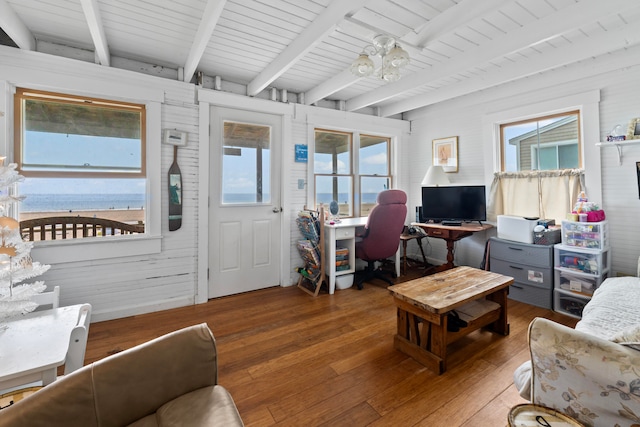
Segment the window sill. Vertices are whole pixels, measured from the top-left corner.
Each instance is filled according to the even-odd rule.
[[[41,263],[54,265],[72,262],[89,261],[105,259],[128,257],[160,253],[162,235],[150,236],[139,236],[102,237],[66,240],[36,242],[31,252],[33,259]]]

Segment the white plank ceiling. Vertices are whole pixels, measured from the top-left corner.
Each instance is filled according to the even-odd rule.
[[[254,96],[274,88],[298,95],[296,99],[307,104],[328,100],[341,101],[346,110],[358,111],[371,106],[381,116],[391,116],[448,99],[628,48],[640,42],[640,2],[635,0],[229,0],[0,0],[0,27],[8,37],[0,38],[0,42],[29,50],[39,50],[39,45],[48,43],[92,51],[96,63],[111,67],[113,56],[176,69],[185,81],[192,81],[196,72],[244,87],[247,95]],[[377,34],[386,34],[397,38],[412,58],[398,82],[387,83],[373,77],[357,78],[348,71],[350,65]]]

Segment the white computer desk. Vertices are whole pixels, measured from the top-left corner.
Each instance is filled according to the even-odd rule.
[[[343,219],[339,222],[325,221],[325,248],[326,262],[325,271],[329,278],[329,293],[333,294],[335,290],[336,277],[342,275],[351,274],[355,273],[356,267],[355,247],[356,237],[356,229],[365,227],[368,217],[361,217],[357,218],[349,218]],[[340,271],[336,271],[336,247],[343,247],[349,249],[349,269]],[[396,276],[400,276],[400,247],[395,255],[395,264]]]
[[[6,330],[0,332],[0,391],[42,380],[42,385],[47,385],[56,380],[58,366],[64,365],[67,357],[73,330],[80,323],[85,321],[83,316],[90,315],[91,306],[86,303],[29,313],[8,322]]]

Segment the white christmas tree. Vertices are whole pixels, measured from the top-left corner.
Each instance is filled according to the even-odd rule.
[[[32,261],[30,254],[34,242],[24,241],[21,235],[18,221],[8,215],[9,211],[9,206],[14,205],[24,198],[15,196],[11,190],[14,185],[24,179],[16,170],[16,164],[4,165],[4,158],[0,157],[0,330],[2,330],[4,321],[16,316],[30,312],[37,308],[37,303],[31,300],[34,295],[47,289],[43,281],[37,281],[33,283],[23,283],[24,281],[45,273],[51,266]]]

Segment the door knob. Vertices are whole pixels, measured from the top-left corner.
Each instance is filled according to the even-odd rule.
[[[280,207],[281,208],[276,207],[275,206],[272,210],[273,213],[277,213],[282,212],[283,209]]]

